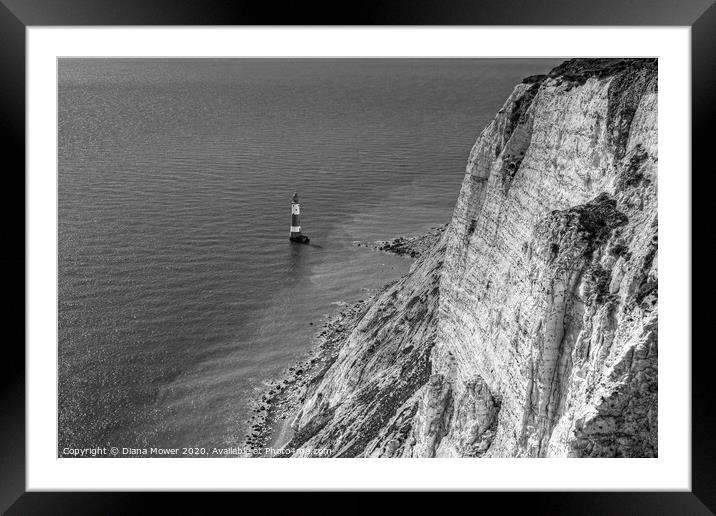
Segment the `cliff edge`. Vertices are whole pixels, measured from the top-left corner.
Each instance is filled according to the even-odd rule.
[[[651,457],[657,455],[657,290],[657,62],[650,59],[580,59],[567,61],[547,74],[524,79],[474,143],[452,219],[439,241],[416,261],[408,274],[376,296],[349,332],[330,367],[304,390],[292,427],[295,434],[287,447],[330,448],[332,456],[503,457]]]

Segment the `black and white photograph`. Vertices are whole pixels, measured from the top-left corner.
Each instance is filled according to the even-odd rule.
[[[658,143],[659,59],[654,57],[565,57],[555,58],[363,58],[59,57],[57,66],[57,458],[404,458],[659,458],[658,389]]]
[[[313,4],[167,0],[0,0],[0,106],[5,178],[5,317],[22,336],[6,337],[0,379],[0,512],[4,514],[141,514],[159,500],[165,511],[211,512],[211,492],[245,505],[247,494],[272,495],[307,492],[465,492],[532,515],[714,514],[713,346],[696,331],[710,320],[696,294],[709,293],[694,245],[708,242],[706,189],[693,182],[712,166],[716,0],[555,1],[473,0],[361,3],[344,10]]]

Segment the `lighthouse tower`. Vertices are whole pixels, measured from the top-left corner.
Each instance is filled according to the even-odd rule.
[[[309,243],[309,238],[301,234],[300,215],[300,207],[297,192],[294,192],[291,205],[292,217],[290,231],[290,240],[295,242],[304,243]]]

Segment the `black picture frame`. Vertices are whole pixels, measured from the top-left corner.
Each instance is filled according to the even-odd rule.
[[[3,353],[5,366],[0,374],[0,509],[8,514],[99,514],[140,512],[150,498],[160,497],[165,511],[170,503],[189,508],[185,495],[110,493],[25,493],[25,350],[25,324],[25,277],[17,271],[25,270],[25,226],[17,223],[20,213],[25,214],[25,31],[30,26],[141,25],[553,25],[691,26],[692,122],[692,169],[712,170],[710,147],[714,141],[714,93],[716,84],[716,8],[712,0],[545,0],[529,2],[522,0],[461,0],[457,1],[415,0],[355,3],[348,9],[314,3],[296,2],[284,5],[263,2],[208,0],[17,0],[0,0],[0,85],[2,108],[0,130],[6,190],[3,212],[5,249],[2,258],[6,286],[3,298],[5,327],[19,329],[21,339],[6,337]],[[716,452],[710,441],[716,430],[711,381],[712,347],[709,339],[692,339],[692,492],[683,492],[478,494],[483,498],[513,506],[524,504],[531,513],[628,514],[712,514],[716,509]],[[693,305],[692,321],[704,321],[707,304]],[[692,252],[692,268],[709,253],[698,254]],[[691,208],[708,207],[708,201],[699,204],[694,197]],[[691,342],[663,344],[690,347]],[[704,219],[692,213],[693,224]]]

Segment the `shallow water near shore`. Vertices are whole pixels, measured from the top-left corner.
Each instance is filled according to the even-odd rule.
[[[220,447],[237,445],[243,438],[251,398],[273,377],[308,351],[315,333],[339,302],[352,303],[408,271],[411,260],[352,246],[354,240],[377,240],[418,233],[449,221],[472,143],[520,78],[548,70],[555,60],[306,60],[62,59],[59,63],[58,267],[59,455],[64,447]],[[291,194],[299,191],[304,231],[312,238],[310,246],[288,242]]]

